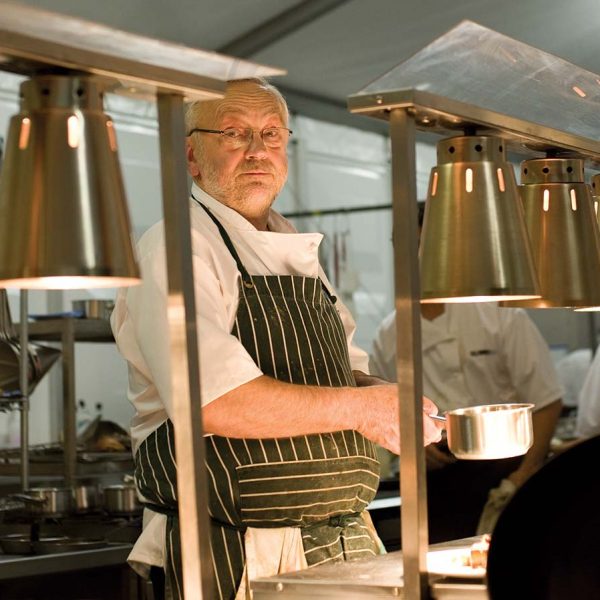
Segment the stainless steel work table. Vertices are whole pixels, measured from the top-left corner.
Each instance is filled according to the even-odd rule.
[[[354,600],[363,600],[369,598],[405,598],[403,591],[403,573],[402,552],[398,551],[362,560],[331,563],[304,570],[268,578],[260,578],[250,583],[254,600],[273,600],[283,598],[287,600],[312,600],[319,598]],[[431,597],[438,600],[488,600],[487,587],[484,578],[467,578],[449,577],[429,574]],[[440,550],[465,547],[481,538],[475,537],[432,545],[429,549]]]
[[[0,580],[14,579],[31,576],[60,573],[118,565],[125,565],[127,558],[132,548],[132,543],[111,543],[108,547],[97,549],[42,555],[12,555],[0,554]]]

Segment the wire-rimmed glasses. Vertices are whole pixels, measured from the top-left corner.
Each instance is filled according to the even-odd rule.
[[[245,128],[231,127],[222,130],[199,128],[195,128],[190,131],[188,135],[198,132],[207,133],[219,134],[224,144],[232,148],[239,148],[250,144],[256,130],[251,128]],[[269,148],[278,148],[286,146],[292,133],[290,129],[283,127],[266,127],[258,132],[265,146]]]

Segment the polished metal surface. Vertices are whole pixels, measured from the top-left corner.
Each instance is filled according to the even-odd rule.
[[[478,460],[506,458],[525,454],[533,444],[532,404],[498,404],[468,407],[445,412],[448,446],[451,452],[459,459]]]
[[[437,166],[432,169],[431,173],[420,247],[421,281],[421,297],[423,302],[474,302],[539,297],[539,286],[513,168],[506,158],[506,146],[501,138],[490,136],[459,136],[441,140],[437,146]]]
[[[61,355],[60,351],[51,347],[29,342],[29,329],[27,305],[27,291],[21,291],[20,302],[21,321],[19,325],[19,337],[13,324],[6,289],[0,289],[0,390],[4,396],[20,398],[22,412],[27,412],[28,395],[32,393],[40,381]],[[25,439],[28,435],[23,422],[21,433]]]
[[[116,484],[103,487],[102,492],[102,504],[105,511],[111,515],[130,515],[141,512],[142,508],[137,496],[136,486],[133,484]]]
[[[85,300],[76,300],[72,301],[73,311],[79,313],[84,317],[90,319],[100,319],[109,320],[114,307],[114,301],[110,300],[94,299],[87,299]]]
[[[28,324],[28,294],[27,290],[20,290],[20,326],[19,330],[20,334],[19,373],[19,388],[21,391],[21,401],[19,406],[20,414],[20,434],[21,482],[21,488],[23,491],[29,488],[29,441],[29,380]],[[10,312],[8,304],[6,304],[6,314],[10,317]]]
[[[61,517],[69,514],[73,511],[74,500],[72,488],[44,487],[37,487],[25,490],[22,494],[14,494],[12,497],[23,501],[25,505],[25,510],[27,514],[40,517]]]
[[[583,160],[567,158],[544,158],[524,161],[521,166],[521,184],[519,189],[525,212],[525,219],[532,247],[533,255],[540,282],[541,299],[526,301],[510,302],[505,306],[520,306],[528,308],[581,307],[600,306],[600,235],[590,190],[584,179]]]
[[[375,80],[361,91],[347,99],[350,111],[390,121],[390,130],[407,136],[407,144],[414,144],[414,129],[454,135],[483,135],[502,138],[512,151],[516,149],[527,155],[541,156],[548,152],[555,154],[569,152],[596,165],[600,164],[600,96],[596,93],[599,77],[552,56],[470,22],[466,21],[411,58]],[[407,344],[415,345],[397,364],[410,383],[421,376],[419,326],[407,309],[397,332],[398,351]],[[400,464],[407,463],[402,474],[403,509],[417,513],[424,499],[418,476],[424,456],[423,448],[411,446],[417,455],[401,456]],[[403,183],[394,175],[394,186],[401,185],[401,196],[407,196],[405,207],[416,204],[414,157],[401,143],[392,146],[392,162],[397,173],[406,177]],[[407,243],[408,257],[401,258],[396,252],[396,273],[410,290],[418,264],[409,246],[415,230]],[[403,413],[402,433],[407,428],[420,430],[422,415]],[[422,536],[411,535],[411,552],[414,561],[423,554]],[[405,128],[397,128],[393,120],[401,113],[407,115],[409,122]],[[410,301],[411,293],[401,297],[396,291],[397,308]],[[421,588],[412,585],[407,594],[419,596]],[[404,219],[417,229],[409,209]],[[408,157],[405,170],[400,164]],[[462,258],[471,261],[476,254]],[[405,268],[401,274],[400,260]],[[456,268],[467,267],[464,262]],[[426,510],[420,526],[426,519]]]
[[[251,582],[251,588],[254,600],[269,600],[279,598],[294,600],[312,600],[318,598],[327,598],[331,600],[363,600],[369,598],[403,598],[407,600],[414,600],[415,594],[406,585],[406,562],[403,552],[398,551],[355,561],[338,561],[315,566],[304,570],[257,579]],[[482,576],[464,577],[452,575],[452,564],[448,575],[432,574],[427,575],[428,590],[425,597],[448,600],[460,598],[486,600],[488,596],[485,581]],[[471,544],[481,538],[475,537],[461,540],[455,540],[430,546],[427,550],[435,551],[446,550],[451,553],[468,551]],[[464,596],[458,595],[461,590]]]
[[[474,127],[487,134],[500,134],[521,146],[543,151],[558,147],[579,152],[598,162],[600,157],[600,100],[597,75],[540,50],[469,21],[464,21],[410,58],[392,69],[349,98],[350,110],[385,119],[389,118],[389,109],[402,106],[412,109],[418,128],[443,133],[463,131],[468,127]]]
[[[261,65],[237,58],[154,39],[119,30],[89,21],[9,2],[0,2],[0,54],[3,60],[1,69],[31,75],[50,65],[108,77],[118,84],[113,91],[129,95],[154,98],[159,90],[181,93],[192,99],[221,97],[225,80],[259,76],[283,75],[285,70]]]
[[[100,504],[99,495],[100,497],[98,486],[95,484],[76,484],[73,488],[73,508],[74,512],[80,514],[92,512],[98,508]]]
[[[0,176],[0,278],[4,287],[47,288],[115,287],[139,283],[139,273],[133,248],[130,222],[118,157],[113,123],[102,111],[102,87],[93,78],[70,76],[38,76],[21,84],[22,101],[21,112],[11,119],[4,167]]]
[[[414,122],[406,112],[402,109],[393,111],[390,117],[392,152],[392,192],[395,296],[397,340],[397,374],[400,411],[400,477],[403,482],[402,489],[403,504],[402,515],[402,547],[404,551],[404,572],[405,588],[411,600],[419,600],[427,597],[426,552],[428,541],[428,531],[426,497],[426,472],[423,450],[422,369],[420,315],[420,290],[417,254],[418,250],[415,160],[415,131]]]
[[[183,152],[185,137],[183,114],[183,97],[173,94],[158,94],[158,105],[163,203],[168,281],[168,315],[170,354],[171,388],[174,406],[173,422],[176,434],[175,439],[178,472],[177,483],[178,510],[181,523],[186,523],[180,530],[185,599],[192,600],[198,598],[211,599],[213,575],[209,534],[208,491],[202,417],[196,313],[192,260],[189,191],[187,186],[185,157]]]
[[[592,176],[590,183],[592,198],[594,212],[596,216],[596,219],[600,228],[600,174]],[[590,316],[590,347],[594,353],[597,345],[596,340],[596,328],[593,313]],[[600,312],[600,306],[589,306],[591,307],[574,308],[575,312],[590,312],[588,313]]]
[[[597,219],[600,219],[599,211],[600,197],[600,173],[592,176],[590,183],[592,196],[594,205],[594,209]]]

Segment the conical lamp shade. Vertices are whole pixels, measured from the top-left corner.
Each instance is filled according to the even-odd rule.
[[[596,220],[600,225],[600,216],[599,212],[600,204],[600,175],[596,175],[591,178],[591,189],[593,206],[594,212],[596,216]],[[576,312],[600,312],[600,305],[598,306],[593,306],[575,309]]]
[[[512,166],[506,160],[503,140],[489,136],[462,136],[439,141],[437,148],[438,165],[432,169],[420,246],[422,302],[472,302],[535,297],[539,295],[537,280]]]
[[[600,237],[589,186],[584,181],[584,164],[582,159],[562,158],[547,158],[524,161],[521,167],[521,184],[519,188],[524,207],[525,217],[541,287],[541,299],[523,302],[510,302],[510,306],[537,308],[567,307],[576,308],[600,306]]]
[[[21,84],[21,112],[10,120],[6,156],[0,176],[0,286],[27,288],[74,288],[115,287],[139,283],[139,272],[135,258],[123,183],[119,166],[114,128],[111,120],[103,113],[101,84],[93,78],[84,76],[39,75]]]
[[[600,174],[595,174],[591,179],[591,190],[594,212],[598,223],[600,226]]]

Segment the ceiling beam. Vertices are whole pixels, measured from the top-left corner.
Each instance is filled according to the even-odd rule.
[[[349,0],[306,0],[279,14],[248,32],[218,49],[219,53],[246,59],[277,42],[289,34],[313,22]],[[344,103],[334,101],[328,98],[281,86],[276,84],[285,97],[291,112],[300,114],[317,119],[382,134],[388,135],[388,124],[374,118],[351,114]]]
[[[305,0],[268,20],[241,36],[218,49],[219,53],[235,56],[241,58],[248,58],[265,48],[270,46],[288,34],[309,24],[349,0]]]

